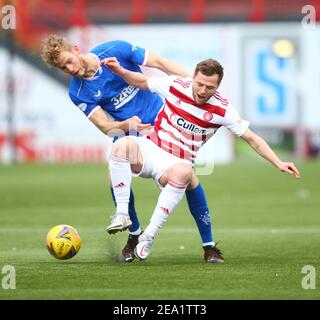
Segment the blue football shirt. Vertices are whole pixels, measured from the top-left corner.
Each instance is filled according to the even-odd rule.
[[[102,66],[91,79],[84,79],[72,77],[70,82],[69,95],[73,103],[84,112],[88,118],[94,111],[99,106],[116,120],[121,121],[125,120],[134,116],[138,116],[142,121],[142,123],[153,123],[160,109],[163,105],[163,99],[157,94],[153,93],[148,90],[142,90],[128,85],[121,77],[111,72],[106,66]],[[139,65],[143,65],[146,57],[146,50],[140,47],[136,46],[124,41],[109,41],[94,48],[88,53],[96,56],[101,61],[108,57],[116,57],[121,65],[126,69],[137,72],[142,72]]]

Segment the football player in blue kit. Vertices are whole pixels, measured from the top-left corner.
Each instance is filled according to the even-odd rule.
[[[145,49],[127,42],[117,40],[104,43],[97,46],[87,53],[81,53],[78,45],[73,45],[64,37],[57,35],[50,35],[43,40],[42,58],[48,66],[53,66],[72,76],[70,83],[69,94],[72,101],[98,129],[107,135],[116,135],[115,132],[128,132],[133,124],[137,132],[147,129],[153,125],[159,111],[163,105],[163,99],[157,94],[152,93],[148,90],[142,90],[129,85],[117,75],[112,73],[104,64],[104,59],[111,57],[116,57],[121,65],[126,69],[137,72],[142,72],[140,67],[145,66],[159,69],[167,74],[179,75],[183,77],[189,75],[182,67]],[[200,182],[193,190],[186,191],[186,197],[190,211],[196,222],[202,241],[205,262],[216,263],[223,263],[224,259],[222,253],[215,245],[212,234],[210,216],[205,194]],[[123,221],[118,221],[117,216],[107,228],[108,233],[113,234],[113,228],[120,224],[126,226],[129,231],[129,238],[121,254],[121,261],[130,262],[134,260],[134,248],[138,242],[138,238],[142,231],[134,205],[134,195],[131,189],[129,208],[130,219]],[[111,188],[114,202],[114,194]]]

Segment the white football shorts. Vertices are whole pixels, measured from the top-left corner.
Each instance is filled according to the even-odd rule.
[[[153,142],[144,136],[140,137],[130,136],[130,138],[134,139],[137,143],[140,149],[143,159],[143,165],[141,171],[137,174],[133,173],[133,176],[138,176],[146,178],[153,178],[157,186],[161,189],[164,187],[160,185],[159,180],[164,172],[168,170],[171,166],[175,164],[182,163],[189,165],[191,167],[193,166],[191,162],[187,160],[179,158],[165,151],[158,146]]]

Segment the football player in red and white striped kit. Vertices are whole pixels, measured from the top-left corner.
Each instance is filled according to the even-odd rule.
[[[227,128],[234,134],[242,138],[260,155],[269,161],[281,171],[292,175],[296,178],[300,178],[300,173],[293,163],[281,161],[264,140],[249,129],[249,123],[241,118],[231,104],[225,99],[221,97],[217,90],[223,78],[223,68],[218,61],[211,59],[205,60],[197,64],[192,78],[182,78],[175,76],[151,77],[122,68],[115,58],[108,58],[105,62],[111,71],[119,75],[129,84],[142,89],[148,89],[161,95],[165,100],[165,104],[158,114],[154,127],[154,131],[142,137],[125,137],[118,140],[113,146],[109,164],[111,178],[117,204],[117,211],[111,225],[114,231],[122,231],[128,223],[128,206],[132,176],[139,176],[154,179],[156,183],[162,190],[149,224],[140,237],[134,253],[141,260],[145,260],[149,254],[155,235],[184,195],[185,190],[195,188],[199,182],[192,168],[197,152],[208,139],[213,136],[219,127],[223,126]]]

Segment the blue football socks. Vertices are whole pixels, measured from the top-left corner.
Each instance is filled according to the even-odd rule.
[[[211,221],[205,193],[200,183],[195,189],[186,191],[186,195],[190,211],[194,218],[198,227],[200,234],[202,240],[203,246],[210,245],[214,245],[211,227]]]

